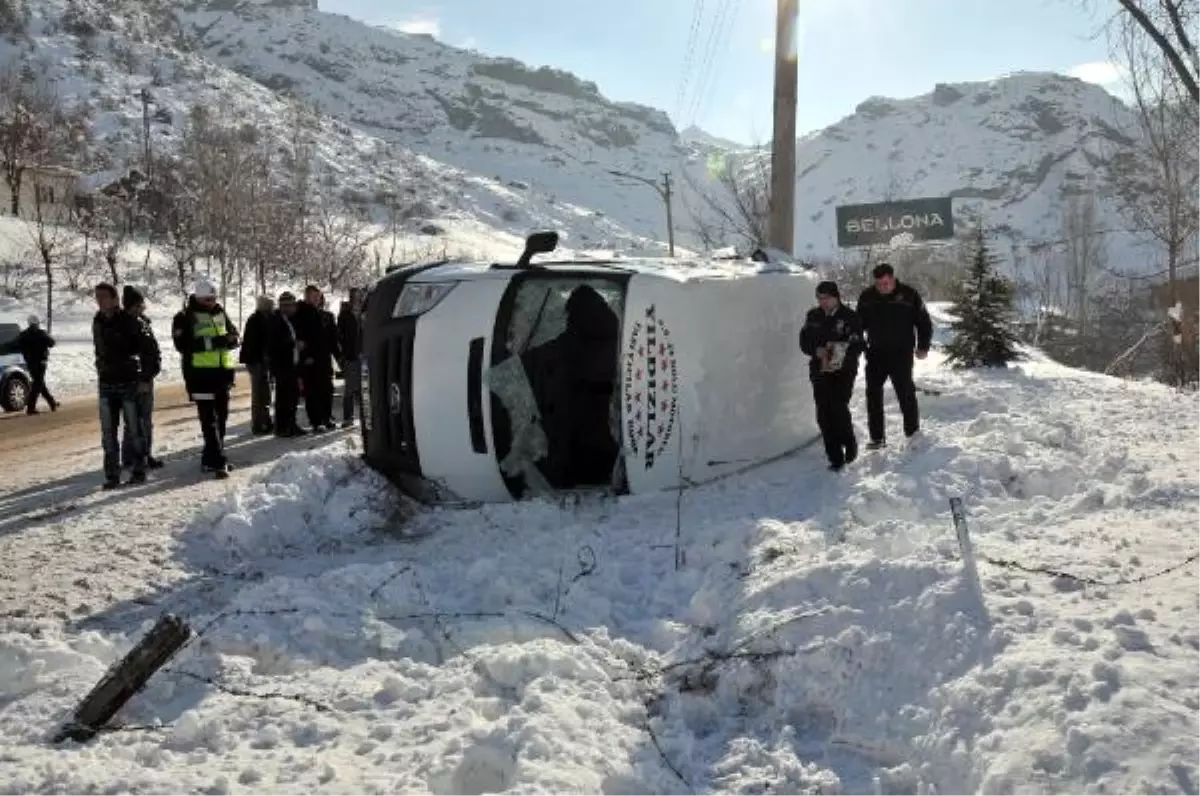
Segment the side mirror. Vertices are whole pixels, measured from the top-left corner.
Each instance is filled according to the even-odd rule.
[[[529,268],[533,255],[547,253],[556,250],[560,235],[555,231],[546,231],[531,234],[527,237],[524,250],[516,264],[517,268]]]

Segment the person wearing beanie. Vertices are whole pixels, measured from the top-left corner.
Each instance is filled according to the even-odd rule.
[[[122,449],[123,467],[136,470],[136,462],[131,460],[132,451],[139,450],[147,468],[156,469],[163,467],[164,463],[152,455],[154,396],[154,380],[161,372],[161,350],[153,330],[151,321],[145,314],[145,302],[142,293],[133,286],[125,285],[122,294],[122,304],[124,311],[138,321],[142,336],[139,352],[141,371],[135,398],[137,426],[126,425]],[[135,433],[140,434],[140,444],[135,446],[132,439]]]
[[[57,410],[58,403],[49,391],[45,382],[50,350],[57,342],[40,326],[40,319],[35,315],[30,315],[27,319],[27,327],[21,331],[8,347],[21,354],[29,371],[31,379],[31,388],[26,407],[27,414],[34,415],[39,413],[35,405],[40,397],[44,399],[52,412]]]
[[[337,353],[336,320],[324,308],[324,298],[320,289],[312,284],[305,287],[303,300],[297,303],[295,321],[300,353],[300,378],[303,384],[305,408],[312,431],[318,433],[336,429],[333,419],[334,369],[334,358]]]
[[[190,400],[196,403],[204,444],[201,459],[201,470],[220,478],[227,478],[230,470],[224,447],[230,399],[237,363],[233,350],[239,346],[239,332],[218,301],[216,285],[202,277],[195,285],[185,309],[175,317],[172,331],[173,341],[182,358],[185,381]]]
[[[268,332],[274,313],[274,300],[268,296],[260,296],[256,302],[256,309],[245,322],[240,349],[239,360],[246,368],[250,378],[251,398],[251,430],[254,435],[269,435],[274,429],[271,413],[271,379],[268,360]]]
[[[883,384],[890,379],[901,409],[905,436],[911,438],[920,430],[919,407],[913,376],[914,359],[925,359],[932,342],[932,321],[920,295],[914,288],[897,280],[892,265],[882,261],[873,269],[874,285],[862,291],[855,309],[861,318],[866,338],[866,397],[871,449],[883,447],[886,443],[883,403]]]
[[[809,367],[818,424],[831,470],[838,471],[857,458],[858,448],[849,405],[858,370],[858,360],[863,348],[862,326],[857,313],[842,303],[837,285],[831,281],[823,281],[816,288],[817,305],[807,313],[800,335],[800,348],[810,359]]]

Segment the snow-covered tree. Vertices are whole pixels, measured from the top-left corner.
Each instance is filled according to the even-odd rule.
[[[1020,356],[1017,346],[1014,305],[1015,292],[1011,283],[996,271],[996,259],[988,249],[983,231],[980,227],[976,234],[975,253],[967,276],[957,290],[952,311],[956,319],[951,325],[953,336],[946,348],[946,358],[953,366],[963,368],[986,367],[1003,367]]]

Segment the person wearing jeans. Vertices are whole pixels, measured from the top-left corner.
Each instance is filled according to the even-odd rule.
[[[140,449],[145,459],[145,465],[151,469],[160,469],[165,463],[152,455],[153,445],[154,380],[161,372],[161,352],[150,321],[146,316],[144,297],[136,288],[126,285],[122,295],[124,310],[138,321],[142,334],[140,353],[141,375],[135,395],[137,411],[137,425],[126,424],[122,449],[122,465],[127,468],[134,468],[134,462],[128,457],[132,455],[132,438],[135,433],[141,433]]]
[[[144,339],[141,327],[136,318],[120,309],[116,288],[109,284],[101,283],[95,289],[94,294],[98,309],[93,321],[92,329],[97,377],[99,414],[103,449],[104,489],[119,487],[122,456],[120,430],[121,421],[136,431],[124,442],[128,448],[126,456],[134,469],[129,484],[140,484],[146,481],[145,458],[141,434],[138,433],[137,392],[141,381]]]

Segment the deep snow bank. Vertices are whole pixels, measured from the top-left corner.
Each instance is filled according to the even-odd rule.
[[[674,571],[675,495],[570,504],[533,503],[423,512],[404,525],[417,542],[387,544],[369,529],[387,518],[369,501],[381,482],[357,468],[350,449],[335,447],[283,460],[264,478],[197,519],[181,552],[232,550],[257,573],[230,600],[192,619],[198,627],[217,621],[128,707],[123,722],[171,724],[161,734],[108,734],[82,750],[50,751],[44,733],[132,638],[73,635],[48,625],[36,641],[12,632],[0,639],[0,655],[38,673],[6,684],[0,736],[12,762],[0,775],[0,790],[222,790],[476,793],[509,789],[587,792],[782,791],[1195,792],[1198,632],[1194,566],[1135,586],[1093,587],[981,563],[982,597],[962,578],[945,499],[965,496],[979,555],[1110,579],[1149,574],[1194,552],[1197,511],[1195,397],[1034,363],[1007,373],[953,373],[930,362],[917,375],[944,395],[923,399],[924,443],[867,455],[841,477],[826,473],[815,452],[686,493],[678,516],[687,565]]]

